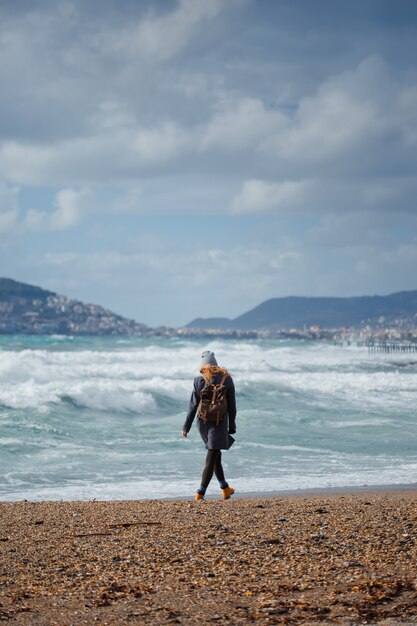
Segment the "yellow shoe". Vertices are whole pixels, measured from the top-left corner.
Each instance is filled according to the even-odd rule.
[[[195,501],[199,501],[204,499],[204,495],[198,492],[197,492],[194,497]]]
[[[234,493],[234,489],[231,487],[227,487],[221,490],[224,498],[226,500],[230,498]]]

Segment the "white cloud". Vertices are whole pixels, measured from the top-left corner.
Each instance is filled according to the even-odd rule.
[[[55,196],[54,209],[51,211],[31,209],[27,211],[23,224],[26,229],[35,231],[38,230],[63,231],[77,226],[86,215],[93,207],[94,197],[91,191],[85,188],[79,189],[66,188],[57,192]]]
[[[230,98],[220,102],[213,116],[208,122],[202,136],[201,149],[216,148],[227,152],[245,149],[255,150],[261,140],[273,133],[278,132],[286,126],[288,120],[281,112],[272,109],[268,110],[260,99],[246,97],[242,99]]]
[[[413,146],[417,143],[417,76],[413,75],[411,78],[410,83],[401,89],[396,104],[396,117],[399,119],[404,141],[406,145]]]
[[[311,94],[302,98],[293,117],[289,117],[287,126],[283,131],[266,139],[261,148],[266,153],[287,161],[299,160],[300,164],[308,161],[312,165],[332,161],[332,165],[342,171],[352,166],[352,160],[358,160],[367,172],[371,163],[367,163],[366,159],[370,153],[379,161],[377,146],[381,142],[385,142],[388,147],[391,141],[398,143],[410,140],[410,129],[416,128],[416,93],[403,76],[396,76],[380,57],[373,56],[363,60],[355,69],[346,70],[339,74],[327,79]]]
[[[370,291],[368,285],[372,285],[373,293],[379,293],[396,292],[416,288],[415,275],[415,268],[417,265],[417,241],[416,238],[413,242],[391,245],[387,248],[374,249],[371,254],[365,254],[352,260],[352,273],[356,278],[359,284],[363,284],[362,291],[365,293]]]
[[[197,34],[204,23],[210,21],[227,8],[227,0],[180,0],[175,9],[162,15],[157,15],[150,13],[141,20],[137,28],[133,43],[134,50],[140,54],[163,61],[169,59],[184,49],[187,45]]]
[[[20,181],[24,184],[28,185],[35,184],[48,184],[48,181],[52,181],[53,174],[50,169],[48,175],[48,166],[53,164],[56,151],[56,147],[52,145],[48,146],[38,146],[12,140],[10,141],[4,141],[0,147],[0,167],[7,179],[14,181]]]
[[[91,106],[82,110],[84,127],[68,137],[41,141],[30,140],[25,136],[6,139],[0,144],[0,169],[5,179],[14,184],[61,186],[105,184],[130,185],[139,178],[142,182],[160,177],[162,188],[172,174],[188,176],[192,173],[207,179],[218,179],[221,186],[236,184],[237,177],[247,178],[238,197],[228,202],[230,209],[240,212],[283,210],[332,204],[331,210],[346,207],[347,199],[355,202],[354,210],[376,202],[378,193],[383,195],[382,204],[387,205],[390,194],[393,206],[397,206],[401,177],[410,173],[416,160],[415,149],[417,91],[409,74],[396,75],[378,56],[363,60],[353,68],[326,79],[296,105],[285,112],[277,107],[278,98],[268,104],[259,96],[250,96],[226,84],[220,70],[212,83],[213,91],[204,83],[205,102],[192,90],[176,89],[179,75],[183,84],[187,77],[175,68],[168,69],[151,81],[149,72],[142,90],[132,91],[133,66],[129,65],[125,76],[115,78],[117,90],[104,94],[94,81],[91,87],[77,80],[75,92],[91,95]],[[197,2],[194,16],[208,19],[202,4]],[[141,23],[168,18],[170,14],[142,17]],[[386,175],[400,170],[400,175],[387,182]],[[188,4],[183,2],[173,11],[185,11]],[[405,193],[401,193],[402,202],[412,203]],[[219,3],[216,10],[224,10],[224,3]],[[153,212],[152,204],[146,204],[146,210]],[[366,193],[354,189],[361,184]],[[148,101],[141,100],[149,89]],[[200,211],[200,205],[196,202],[194,212]],[[136,95],[142,104],[136,107]],[[307,189],[311,193],[304,204]],[[98,76],[105,76],[100,67]]]
[[[128,214],[131,213],[140,213],[143,208],[144,193],[142,187],[138,184],[133,184],[125,188],[120,192],[111,201],[108,205],[108,211],[112,213]]]
[[[303,236],[289,237],[281,227],[282,223],[265,223],[265,235],[244,242],[230,241],[230,245],[212,245],[196,241],[194,245],[185,249],[181,242],[160,236],[142,237],[126,245],[80,253],[75,247],[57,252],[48,252],[30,259],[31,268],[43,277],[42,282],[62,293],[106,306],[127,316],[152,325],[162,323],[183,324],[198,316],[235,316],[271,297],[290,295],[357,295],[369,293],[385,293],[411,288],[415,281],[417,242],[411,235],[407,241],[396,242],[386,234],[387,228],[395,229],[395,219],[381,224],[375,214],[373,222],[366,217],[349,220],[341,216],[337,224],[324,219],[321,232],[311,231]],[[410,217],[405,228],[415,233]]]
[[[155,164],[162,163],[168,160],[172,160],[177,158],[193,144],[190,135],[184,130],[177,125],[171,122],[167,122],[162,124],[159,128],[149,129],[140,129],[135,133],[132,144],[133,153],[138,156],[141,164]]]
[[[330,157],[337,155],[358,143],[362,144],[364,136],[371,135],[377,131],[377,103],[367,89],[367,81],[374,68],[365,63],[357,72],[348,72],[328,81],[320,87],[317,94],[303,99],[300,103],[293,125],[285,137],[285,144],[281,147],[292,155],[299,156],[303,158],[317,158]]]
[[[51,278],[57,271],[65,284],[70,277],[78,276],[78,293],[94,284],[94,292],[105,286],[108,291],[110,284],[113,299],[118,300],[118,311],[123,310],[122,304],[127,298],[127,294],[136,293],[136,311],[131,307],[134,299],[130,298],[130,308],[125,310],[125,314],[144,322],[154,324],[166,322],[169,315],[176,315],[175,324],[185,323],[198,315],[221,315],[230,309],[237,315],[243,312],[249,301],[251,307],[267,297],[270,291],[291,286],[304,271],[305,256],[289,241],[277,249],[273,246],[234,246],[230,248],[199,247],[186,253],[172,243],[160,238],[141,238],[137,243],[137,250],[127,253],[115,249],[84,253],[74,251],[50,252],[34,261],[34,265]],[[155,297],[156,289],[161,311],[151,319],[144,316],[144,312]],[[179,298],[182,303],[182,313],[172,313],[173,305]],[[206,293],[216,292],[216,298],[207,301]]]
[[[405,177],[375,178],[366,177],[347,181],[345,178],[316,178],[277,182],[254,179],[244,181],[240,190],[231,201],[231,211],[237,213],[265,213],[270,212],[276,214],[332,214],[336,216],[343,213],[355,216],[368,211],[372,212],[400,214],[415,213],[414,199],[417,193],[417,176]]]
[[[191,132],[183,129],[178,125],[169,121],[152,128],[141,127],[113,129],[109,131],[102,131],[96,135],[75,138],[49,145],[27,144],[14,141],[4,142],[0,149],[0,167],[9,180],[20,181],[26,185],[51,184],[65,184],[71,180],[94,182],[122,181],[127,182],[136,176],[139,171],[162,173],[160,167],[164,167],[167,162],[174,162],[192,147],[194,140]]]
[[[0,233],[7,232],[16,224],[19,212],[18,201],[18,197],[19,189],[0,182]]]
[[[392,24],[379,10],[365,11],[358,5],[327,12],[317,22],[317,8],[308,0],[292,4],[290,13],[285,3],[230,0],[65,1],[36,3],[0,2],[1,41],[0,84],[7,85],[0,102],[0,230],[17,236],[5,238],[1,264],[22,276],[37,267],[37,284],[70,285],[73,294],[81,283],[88,298],[111,306],[111,298],[140,320],[140,311],[133,312],[132,301],[151,308],[159,315],[176,308],[192,315],[238,313],[267,297],[292,293],[347,294],[415,285],[415,243],[409,234],[416,231],[417,89],[415,15],[398,10]],[[166,241],[131,241],[144,230],[151,234],[168,233]],[[24,266],[23,247],[35,261]],[[207,293],[218,295],[206,312]],[[36,265],[40,249],[46,250],[41,264]],[[200,243],[209,230],[211,245]],[[85,254],[79,255],[82,228]],[[41,204],[56,191],[50,206]],[[226,278],[219,295],[219,275]],[[180,226],[175,214],[187,215]],[[223,223],[217,216],[230,212]]]
[[[45,229],[48,218],[48,214],[46,211],[42,211],[35,209],[29,209],[26,213],[23,222],[24,227],[30,231],[39,231]]]
[[[398,213],[370,210],[368,211],[360,211],[325,213],[321,215],[319,221],[306,232],[305,240],[307,245],[323,249],[332,254],[336,251],[365,249],[369,252],[372,248],[369,261],[373,262],[375,253],[382,250],[392,247],[396,232],[403,231],[409,235],[399,235],[403,240],[412,233],[417,232],[417,216],[409,213],[399,212]]]
[[[90,197],[89,191],[84,189],[78,191],[73,189],[68,188],[58,192],[56,196],[56,209],[51,215],[49,221],[49,226],[51,230],[63,230],[75,226],[81,221],[84,212],[88,206],[88,201]]]
[[[242,188],[232,202],[232,210],[237,213],[258,213],[273,210],[275,211],[290,212],[294,207],[298,209],[307,203],[308,195],[308,190],[311,185],[311,181],[285,181],[277,183],[272,183],[260,180],[249,180],[244,182]]]

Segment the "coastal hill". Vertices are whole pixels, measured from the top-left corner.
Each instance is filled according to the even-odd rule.
[[[187,328],[232,330],[300,328],[316,325],[323,328],[360,327],[367,325],[375,327],[380,326],[401,326],[408,325],[417,326],[417,291],[403,291],[385,296],[366,296],[341,298],[331,297],[289,297],[269,299],[258,306],[234,319],[222,318],[198,318],[189,323]]]
[[[176,329],[164,327],[154,328],[124,317],[95,304],[87,304],[39,287],[6,278],[0,278],[0,334],[52,335],[143,336],[149,337],[162,336],[199,337],[212,336],[214,331],[223,336],[234,336],[249,337],[253,334],[268,332],[275,336],[277,332],[317,326],[321,329],[362,328],[368,325],[375,329],[393,327],[406,330],[417,326],[417,291],[404,291],[385,296],[367,296],[347,298],[291,297],[269,299],[251,310],[233,319],[219,317],[213,318],[196,318],[184,328]]]
[[[35,286],[19,282],[6,278],[0,278],[0,334],[32,334],[47,335],[51,334],[74,335],[142,335],[147,333],[148,329],[146,325],[127,319],[97,305],[83,303]]]

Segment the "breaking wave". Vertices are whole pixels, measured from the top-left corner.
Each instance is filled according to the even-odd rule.
[[[413,444],[416,434],[417,371],[407,355],[386,358],[355,348],[344,349],[319,343],[250,341],[202,341],[168,340],[69,338],[60,336],[44,338],[0,338],[0,439],[3,451],[0,464],[5,486],[1,498],[39,497],[43,494],[65,493],[74,498],[96,493],[110,497],[117,485],[119,496],[131,494],[134,484],[138,497],[147,495],[141,476],[164,492],[162,485],[177,485],[169,495],[184,495],[183,486],[198,480],[204,452],[195,428],[186,442],[179,436],[202,349],[210,348],[235,377],[238,405],[238,439],[225,460],[228,473],[243,491],[307,487],[378,482],[416,482],[417,453]]]

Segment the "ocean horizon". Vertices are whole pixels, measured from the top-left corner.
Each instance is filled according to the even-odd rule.
[[[303,490],[415,485],[417,481],[417,427],[415,415],[417,396],[417,362],[412,355],[369,355],[366,349],[295,340],[215,340],[72,337],[1,336],[0,341],[0,442],[2,447],[0,501],[177,498],[191,497],[199,483],[206,452],[194,424],[187,440],[180,436],[202,349],[211,349],[232,375],[236,386],[238,410],[236,442],[223,456],[226,477],[240,495],[278,494]],[[214,478],[207,496],[216,496],[220,490]]]

